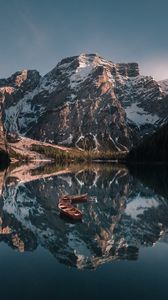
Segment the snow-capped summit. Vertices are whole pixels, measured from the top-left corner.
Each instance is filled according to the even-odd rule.
[[[104,150],[124,151],[130,149],[137,140],[147,133],[153,132],[158,125],[163,123],[167,115],[166,111],[167,105],[165,98],[165,91],[161,88],[161,84],[155,81],[152,77],[140,75],[139,68],[137,63],[116,63],[107,60],[96,54],[83,54],[63,59],[57,66],[44,76],[42,78],[36,70],[25,70],[17,72],[7,79],[0,79],[0,90],[1,96],[4,100],[2,115],[6,133],[15,133],[56,144],[70,146],[74,146],[81,149]]]

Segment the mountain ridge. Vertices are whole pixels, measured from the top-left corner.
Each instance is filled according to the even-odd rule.
[[[116,63],[106,60],[102,57],[96,54],[81,54],[81,55],[66,58],[62,60],[49,72],[42,77],[37,70],[25,70],[15,73],[10,77],[6,79],[0,79],[1,122],[2,122],[6,136],[11,135],[16,135],[66,147],[74,147],[80,150],[93,151],[128,151],[143,139],[146,134],[152,134],[158,128],[167,122],[167,116],[166,111],[168,111],[167,92],[165,88],[166,84],[155,81],[152,77],[140,75],[139,68],[137,63]]]

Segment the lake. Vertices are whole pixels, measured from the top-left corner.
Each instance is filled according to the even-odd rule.
[[[72,165],[63,166],[59,165],[31,165],[13,165],[0,173],[0,186],[1,190],[0,213],[0,288],[1,298],[7,300],[21,299],[25,300],[36,299],[45,300],[56,299],[60,300],[73,299],[168,299],[168,168],[162,165],[132,166],[128,168],[126,166],[108,163]],[[75,222],[61,217],[58,208],[58,201],[62,195],[86,193],[91,197],[88,202],[75,205],[83,212],[83,218],[81,222]]]

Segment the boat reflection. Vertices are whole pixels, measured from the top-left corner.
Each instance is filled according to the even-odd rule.
[[[1,173],[0,179],[1,191],[0,214],[0,240],[6,243],[11,247],[21,252],[28,251],[35,251],[39,245],[46,249],[61,263],[82,269],[85,268],[95,268],[104,263],[120,259],[128,259],[133,260],[138,259],[139,251],[140,247],[152,246],[166,234],[168,226],[168,204],[166,190],[162,195],[163,188],[159,189],[157,176],[151,180],[147,179],[149,175],[146,171],[139,168],[130,172],[125,166],[101,164],[87,165],[71,165],[66,167],[49,165],[34,165],[33,164],[13,167]],[[84,203],[77,203],[76,207],[82,212],[83,216],[82,222],[72,222],[59,216],[58,203],[61,196],[68,194],[84,194],[86,193],[95,200]],[[165,175],[164,180],[167,180],[167,171],[160,173]],[[155,173],[159,174],[158,170]]]

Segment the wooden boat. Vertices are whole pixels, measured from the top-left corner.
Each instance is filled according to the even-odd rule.
[[[88,194],[82,194],[80,195],[66,195],[62,197],[59,201],[58,207],[61,213],[62,214],[67,216],[75,220],[80,220],[82,219],[82,215],[81,211],[72,205],[72,203],[83,202],[87,201],[88,199]]]
[[[80,220],[82,219],[82,215],[81,211],[74,207],[70,204],[66,204],[61,201],[60,203],[59,201],[58,208],[59,208],[61,213],[64,215],[69,217],[75,220]]]
[[[85,194],[77,195],[66,195],[62,197],[60,201],[62,201],[69,202],[67,201],[74,202],[80,202],[87,201],[88,199],[88,195],[86,192]]]

